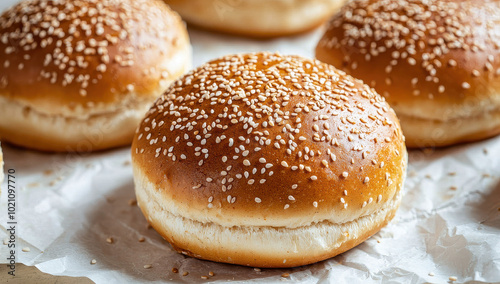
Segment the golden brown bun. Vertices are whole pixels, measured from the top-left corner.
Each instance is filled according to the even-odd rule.
[[[175,10],[189,23],[199,27],[222,32],[257,37],[273,37],[294,34],[310,30],[320,25],[338,10],[347,0],[310,0],[306,1],[300,0],[220,0],[163,0]]]
[[[500,37],[497,31],[500,27],[500,2],[484,0],[468,1],[451,1],[437,0],[427,1],[405,0],[362,0],[349,3],[332,19],[326,32],[316,48],[316,55],[318,59],[343,69],[350,74],[361,79],[385,96],[400,118],[407,145],[413,147],[443,146],[485,138],[500,133],[500,120],[497,112],[500,107]],[[449,125],[458,125],[457,120],[468,124],[467,130],[456,127],[452,130]],[[480,122],[485,117],[495,118],[485,125]],[[407,123],[407,121],[418,121],[418,123]]]
[[[160,1],[132,0],[119,1],[115,0],[61,0],[57,1],[29,0],[20,3],[0,15],[0,97],[3,109],[0,113],[0,135],[4,141],[36,149],[52,151],[66,151],[78,148],[86,134],[96,132],[96,128],[102,128],[99,123],[110,121],[121,128],[106,129],[101,140],[90,146],[94,150],[129,144],[147,105],[152,103],[168,86],[175,79],[189,68],[191,55],[188,34],[179,16]],[[119,121],[122,116],[134,119]]]
[[[355,246],[387,223],[392,217],[399,204],[399,194],[405,177],[406,151],[398,120],[383,98],[361,82],[326,64],[299,57],[265,53],[226,56],[208,63],[190,72],[174,83],[149,111],[139,128],[132,146],[132,157],[137,198],[143,212],[155,229],[177,249],[199,258],[251,266],[286,267],[307,264],[331,257]],[[204,238],[198,234],[203,230],[214,236]],[[266,252],[271,245],[280,249]]]

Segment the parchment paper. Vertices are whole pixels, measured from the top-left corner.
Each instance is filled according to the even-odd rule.
[[[133,202],[134,194],[129,148],[125,148],[90,154],[47,154],[16,148],[3,144],[6,169],[15,169],[17,184],[17,261],[54,275],[84,276],[98,283],[181,282],[189,283],[226,281],[279,283],[286,282],[325,283],[447,283],[452,275],[458,279],[453,283],[500,283],[500,137],[480,142],[442,149],[410,151],[408,172],[402,205],[395,218],[387,227],[359,246],[337,257],[315,264],[292,269],[256,269],[193,259],[176,253],[147,223],[140,210]],[[194,51],[194,67],[214,58],[229,53],[266,50],[313,57],[314,46],[322,33],[321,29],[300,36],[261,41],[220,35],[189,29]],[[7,209],[6,182],[3,182],[0,206],[0,240],[7,237]],[[8,251],[6,245],[0,245],[0,263],[7,263]],[[17,1],[1,0],[0,11]],[[203,280],[211,271],[215,275]],[[173,273],[172,268],[178,269],[179,273]],[[30,248],[28,253],[21,248]]]

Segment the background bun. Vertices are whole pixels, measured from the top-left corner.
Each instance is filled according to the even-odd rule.
[[[362,0],[349,3],[331,21],[327,30],[316,49],[317,58],[344,70],[367,83],[384,96],[396,112],[401,122],[408,147],[419,147],[443,146],[486,138],[500,133],[500,33],[500,2],[483,0],[467,1],[453,1],[435,0],[427,1],[405,0],[384,0],[370,1]]]
[[[148,108],[167,87],[170,82],[182,74],[190,65],[191,52],[187,32],[179,16],[158,0],[60,0],[56,1],[38,0],[28,0],[20,3],[0,15],[0,135],[3,140],[22,146],[46,151],[82,151],[97,150],[131,143],[135,129]]]
[[[347,0],[310,0],[306,1],[300,0],[165,0],[173,9],[179,12],[183,19],[192,24],[203,28],[230,33],[259,37],[268,37],[279,36],[303,32],[315,28],[321,24],[338,10]]]
[[[203,259],[259,267],[290,267],[308,264],[334,256],[359,244],[389,222],[399,205],[406,167],[406,151],[398,120],[383,98],[361,82],[326,64],[300,57],[266,53],[256,53],[227,56],[210,62],[190,72],[174,83],[149,111],[139,128],[132,146],[132,157],[137,200],[144,214],[153,227],[180,252]]]

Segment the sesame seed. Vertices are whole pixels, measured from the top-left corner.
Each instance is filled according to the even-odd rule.
[[[260,198],[256,197],[255,200],[256,203],[261,203],[262,200]]]
[[[315,175],[311,176],[310,178],[312,181],[316,181],[317,180],[317,176],[313,176]]]
[[[97,262],[97,260],[96,259],[92,259],[90,263],[92,265],[96,264]]]
[[[349,173],[344,171],[342,174],[342,177],[347,178],[349,174],[347,174]]]

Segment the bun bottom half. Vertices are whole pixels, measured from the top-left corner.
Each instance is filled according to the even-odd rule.
[[[52,115],[39,112],[12,100],[0,97],[0,139],[15,145],[42,151],[59,152],[87,152],[128,145],[132,140],[137,126],[147,111],[152,102],[148,100],[135,103],[133,108],[120,108],[108,113],[99,114],[88,117],[68,117],[60,115]]]
[[[166,188],[160,189],[150,182],[142,170],[134,168],[135,185],[138,204],[149,223],[164,239],[168,241],[177,252],[197,258],[219,262],[255,267],[272,268],[294,267],[313,263],[333,257],[358,245],[387,225],[394,216],[400,204],[402,183],[399,187],[398,193],[380,209],[373,214],[361,217],[349,222],[338,224],[325,221],[311,224],[307,226],[293,228],[265,226],[236,226],[229,227],[210,222],[204,223],[173,214],[170,209],[158,201],[163,199],[160,192],[170,190]]]
[[[414,148],[442,147],[462,143],[478,141],[492,137],[500,134],[500,111],[486,112],[481,116],[457,118],[445,121],[424,119],[404,115],[399,112],[398,115],[406,140],[407,147]]]
[[[306,32],[319,26],[335,13],[348,0],[312,0],[308,1],[296,0],[275,0],[271,1],[263,0],[226,1],[214,0],[165,0],[165,2],[175,10],[190,24],[200,28],[231,34],[261,38],[284,36]]]

